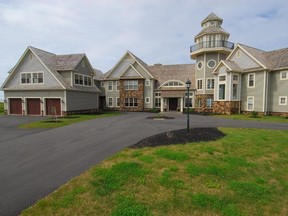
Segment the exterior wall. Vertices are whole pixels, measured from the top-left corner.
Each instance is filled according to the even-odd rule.
[[[229,60],[232,61],[236,62],[241,68],[245,69],[252,68],[256,68],[261,66],[257,63],[249,56],[244,52],[240,49],[238,47],[234,52],[233,56],[230,57]],[[237,53],[239,49],[240,53],[240,57],[237,57]]]
[[[16,88],[20,89],[27,87],[31,88],[35,87],[40,88],[47,88],[51,87],[56,88],[58,87],[59,89],[62,88],[60,84],[52,75],[42,64],[37,58],[31,51],[28,51],[26,55],[25,55],[20,63],[14,72],[8,83],[6,83],[5,88]],[[44,78],[44,83],[42,84],[26,84],[22,85],[21,82],[21,72],[43,72]],[[32,59],[29,58],[30,54],[32,54]]]
[[[153,79],[146,79],[150,81],[150,85],[148,86],[147,87],[145,83],[146,81],[145,79],[144,81],[144,108],[147,109],[153,108],[154,100],[154,83]],[[150,98],[150,102],[148,103],[146,103],[146,98],[148,97]]]
[[[66,83],[71,86],[73,86],[74,79],[72,75],[73,75],[73,72],[71,71],[62,71],[64,72],[60,72],[60,74],[63,78]]]
[[[99,100],[98,93],[92,92],[72,91],[67,91],[66,96],[66,101],[67,107],[66,111],[70,112],[71,111],[98,110],[99,106],[98,102]]]
[[[240,111],[241,102],[239,101],[214,101],[213,108],[213,113],[218,114],[227,114],[227,115],[239,113]]]
[[[197,80],[199,79],[203,79],[202,83],[205,84],[203,83],[204,81],[204,73],[205,69],[204,71],[205,65],[204,58],[204,54],[202,54],[196,57],[195,72],[195,85],[197,90],[197,94],[203,94],[204,91],[202,90],[198,90],[197,87]],[[202,69],[199,70],[197,65],[200,61],[204,64],[203,65]],[[202,88],[203,90],[205,86],[203,86]]]
[[[124,80],[120,80],[120,110],[123,111],[144,111],[144,85],[145,80],[138,80],[138,90],[124,90]],[[125,98],[137,98],[138,106],[136,107],[125,107]]]
[[[206,101],[211,98],[213,101],[213,96],[211,93],[210,95],[206,94],[207,95],[196,95],[195,98],[195,108],[196,112],[200,113],[205,112],[212,113],[213,109],[213,105],[212,104],[212,108],[208,108],[206,105]]]
[[[106,97],[106,108],[111,109],[119,108],[118,109],[120,108],[116,106],[116,98],[120,97],[120,93],[119,89],[117,92],[116,87],[116,82],[119,81],[119,85],[121,83],[120,80],[112,80],[114,81],[110,80],[112,81],[103,81],[104,83],[104,87],[105,85],[104,89],[106,90],[104,90]],[[113,82],[113,90],[111,91],[108,90],[108,84],[109,82]],[[113,102],[111,103],[113,103],[111,107],[107,106],[109,105],[108,102],[108,98],[113,98],[112,100]],[[103,89],[102,87],[101,90]],[[121,87],[120,88],[121,90]]]
[[[21,92],[19,91],[5,91],[4,93],[4,97],[7,102],[5,105],[4,110],[5,108],[5,113],[10,114],[8,113],[9,107],[8,102],[10,97],[11,98],[21,98],[23,102],[22,106],[23,110],[23,114],[25,114],[27,110],[26,99],[29,98],[39,98],[42,102],[40,107],[42,115],[45,115],[45,99],[48,98],[58,98],[62,100],[60,101],[64,101],[64,103],[61,104],[61,110],[64,111],[66,110],[65,104],[65,95],[64,90],[54,91],[26,91],[22,90]]]
[[[122,60],[122,61],[118,63],[116,67],[113,70],[113,74],[112,72],[109,76],[109,78],[119,78],[119,77],[124,70],[133,62],[135,61],[131,56],[127,54]]]
[[[255,72],[255,87],[250,88],[249,86],[248,88],[248,74],[250,74],[251,73],[246,73],[242,75],[241,80],[242,80],[241,93],[241,99],[242,103],[241,110],[245,111],[249,111],[247,109],[247,97],[249,96],[253,96],[254,98],[254,111],[260,112],[264,112],[263,102],[263,98],[264,78],[264,72]]]
[[[136,62],[132,65],[137,69],[137,71],[141,73],[142,76],[146,79],[148,79],[152,77],[142,68],[144,67],[142,67],[137,63]]]
[[[281,71],[274,71],[269,73],[269,85],[268,90],[269,88],[268,97],[268,112],[284,112],[288,113],[288,103],[287,101],[287,105],[279,105],[279,97],[282,96],[286,96],[288,101],[288,79],[284,80],[280,80],[280,75]]]

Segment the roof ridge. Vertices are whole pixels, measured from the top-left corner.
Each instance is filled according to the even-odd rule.
[[[282,48],[268,51],[265,53],[277,52],[275,51],[280,51],[288,49],[288,47],[284,48]]]
[[[152,65],[148,65],[148,67],[153,67],[156,66],[154,67],[161,66],[179,66],[184,65],[182,66],[187,65],[195,65],[195,63],[187,63],[185,64],[160,64],[156,65],[158,64],[154,65],[156,64]]]
[[[239,43],[238,44],[245,47],[251,48],[255,50],[261,51],[262,52],[267,53],[267,51],[262,50],[258,48],[253,47],[245,44]]]

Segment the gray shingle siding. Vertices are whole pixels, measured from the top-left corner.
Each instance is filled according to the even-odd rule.
[[[98,109],[98,99],[97,94],[96,94],[92,92],[71,91],[67,91],[66,95],[67,111],[87,110],[92,109]]]

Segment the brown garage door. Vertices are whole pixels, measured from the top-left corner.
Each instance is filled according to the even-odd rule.
[[[27,100],[27,115],[41,115],[40,103],[40,99],[34,98],[30,98],[28,99]]]
[[[60,99],[48,98],[50,99],[46,99],[46,115],[54,115],[61,116],[61,106]]]
[[[12,99],[13,98],[9,99],[9,113],[11,114],[15,114],[22,115],[22,99],[20,98],[14,98]]]

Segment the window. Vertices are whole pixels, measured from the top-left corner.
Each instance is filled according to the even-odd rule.
[[[43,73],[41,72],[32,72],[30,73],[21,73],[21,84],[40,84],[44,83]]]
[[[207,98],[206,101],[206,107],[208,108],[212,108],[213,104],[213,99],[211,98]]]
[[[124,89],[127,90],[138,90],[138,80],[125,80],[124,83]]]
[[[113,91],[113,81],[109,81],[108,84],[108,91]]]
[[[160,108],[161,106],[161,98],[155,98],[155,102],[154,106],[157,108]]]
[[[198,79],[197,82],[197,88],[198,90],[202,90],[202,84],[203,80],[202,79]]]
[[[75,85],[93,86],[92,85],[92,77],[84,75],[78,74],[74,74],[74,81]]]
[[[233,81],[238,81],[239,77],[238,75],[233,75]]]
[[[253,88],[251,87],[255,87],[255,74],[254,73],[252,74],[248,74],[248,87]]]
[[[113,98],[112,97],[108,97],[108,107],[113,107]]]
[[[201,61],[197,63],[197,67],[200,71],[203,67],[203,62]]]
[[[219,84],[219,94],[218,99],[221,100],[225,100],[225,84]]]
[[[238,84],[233,83],[232,88],[232,98],[233,100],[237,100],[238,98]]]
[[[288,71],[284,71],[280,73],[280,80],[288,80]]]
[[[146,97],[145,99],[145,103],[150,103],[150,97]]]
[[[125,107],[137,107],[138,106],[138,102],[137,98],[125,98]]]
[[[247,110],[249,111],[253,111],[254,109],[254,97],[253,96],[249,96],[247,99]]]
[[[287,96],[280,96],[279,99],[279,105],[287,105]]]
[[[103,86],[104,88],[105,84],[102,80],[101,85],[102,88]]]
[[[150,86],[150,80],[147,79],[145,82],[145,86]]]
[[[116,99],[116,107],[119,107],[120,105],[120,98],[118,96]]]
[[[193,99],[191,98],[189,98],[189,104],[189,108],[193,108]],[[185,106],[187,109],[187,103],[188,99],[187,101],[188,98],[185,98]]]
[[[207,85],[206,89],[209,90],[215,89],[214,88],[214,79],[212,78],[208,78],[207,81]]]
[[[120,89],[120,82],[118,81],[116,81],[116,90],[119,91]]]
[[[213,60],[209,60],[207,63],[207,66],[210,68],[214,68],[216,65],[216,61],[212,59]]]
[[[91,86],[92,85],[92,81],[91,77],[85,76],[84,77],[84,85],[87,86]]]
[[[219,77],[219,81],[225,81],[226,80],[226,76],[224,75],[220,76]]]
[[[155,97],[161,97],[161,92],[155,92]]]
[[[173,87],[184,86],[184,83],[182,83],[178,81],[170,81],[168,82],[167,82],[163,85],[166,87]]]

